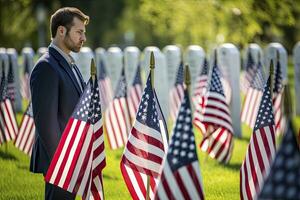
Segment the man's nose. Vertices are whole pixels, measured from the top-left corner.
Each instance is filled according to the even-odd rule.
[[[85,42],[86,40],[86,36],[83,32],[81,39],[82,42]]]

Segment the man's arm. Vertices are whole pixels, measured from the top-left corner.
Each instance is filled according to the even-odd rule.
[[[32,102],[34,119],[37,131],[51,161],[54,154],[60,139],[60,130],[57,117],[58,109],[59,82],[58,75],[54,68],[50,66],[50,64],[46,62],[39,62],[32,72],[30,80],[30,84],[32,97]]]

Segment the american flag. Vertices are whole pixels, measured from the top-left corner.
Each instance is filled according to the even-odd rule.
[[[125,145],[127,141],[127,137],[129,133],[131,126],[129,110],[128,108],[127,95],[126,81],[124,69],[123,67],[120,79],[118,83],[113,101],[111,101],[107,110],[105,114],[105,125],[107,133],[108,139],[111,149],[116,149],[121,147]]]
[[[210,86],[205,96],[203,106],[202,113],[198,116],[195,115],[194,122],[198,121],[203,124],[205,128],[204,137],[200,145],[200,148],[208,153],[212,158],[216,159],[220,162],[226,163],[230,160],[233,148],[233,131],[230,112],[225,97],[222,84],[220,78],[220,72],[218,68],[216,59],[215,59],[212,73],[212,77],[210,82]]]
[[[253,129],[254,127],[257,114],[259,107],[260,102],[263,94],[263,88],[265,83],[262,66],[261,65],[259,61],[258,67],[256,71],[256,73],[250,86],[247,91],[244,102],[241,114],[241,121],[243,122]]]
[[[5,75],[5,68],[3,63],[2,68],[2,74],[0,86],[0,144],[12,140],[14,140],[18,132],[18,129],[14,111],[13,108],[12,103],[7,94],[7,81]]]
[[[300,199],[300,179],[299,181],[300,173],[300,151],[298,145],[297,140],[292,127],[292,123],[290,122],[287,129],[286,133],[284,134],[282,142],[280,147],[276,154],[273,162],[268,176],[265,180],[262,188],[258,198],[259,200],[274,199],[278,199],[293,200]]]
[[[98,73],[100,93],[101,107],[103,112],[105,111],[109,104],[112,100],[113,96],[113,93],[110,78],[108,77],[106,72],[106,68],[102,59],[101,61],[100,59],[99,64],[99,75]]]
[[[129,89],[129,96],[128,100],[129,108],[131,119],[135,119],[137,110],[140,102],[141,101],[142,91],[142,83],[141,79],[140,66],[138,65],[135,75],[132,85]]]
[[[209,70],[208,66],[208,62],[206,58],[205,57],[203,64],[202,69],[198,77],[197,78],[194,90],[193,99],[193,103],[194,103],[196,108],[200,105],[201,105],[203,94],[205,94],[207,88],[208,74]]]
[[[240,171],[240,197],[242,200],[251,199],[255,199],[259,193],[262,187],[264,179],[268,173],[273,159],[275,154],[275,132],[274,119],[270,89],[270,77],[265,85],[262,98],[260,103],[259,110],[256,120],[255,125],[246,154],[245,158],[242,164]]]
[[[275,116],[275,123],[276,135],[282,134],[284,131],[286,124],[286,117],[284,116],[283,103],[283,93],[284,89],[283,84],[281,67],[279,59],[278,58],[277,62],[275,74],[274,78],[273,97],[273,107]]]
[[[181,62],[178,68],[176,78],[175,83],[173,87],[170,92],[170,115],[172,122],[175,122],[177,114],[179,108],[183,97],[184,89],[184,80],[183,82],[184,77],[183,66],[183,62]]]
[[[12,103],[13,104],[15,100],[16,91],[14,90],[16,90],[15,85],[14,74],[13,63],[13,59],[10,55],[9,57],[9,66],[7,78],[7,95],[11,101]]]
[[[160,122],[159,116],[161,111],[157,107],[158,102],[151,84],[151,77],[149,73],[147,81],[138,110],[135,121],[123,154],[120,166],[123,177],[133,200],[139,200],[146,199],[147,183],[147,179],[149,179],[150,185],[150,189],[149,193],[150,199],[153,199],[159,176],[160,175],[162,162],[165,154],[165,148],[163,138],[161,131],[164,128]]]
[[[250,48],[248,51],[247,58],[246,69],[244,73],[242,74],[241,79],[241,91],[244,93],[246,93],[255,75],[256,70],[256,66],[254,60],[250,51]]]
[[[19,128],[19,132],[15,141],[15,146],[28,155],[31,155],[35,133],[35,127],[33,115],[32,110],[32,105],[30,102],[24,114]]]
[[[100,96],[97,77],[93,86],[93,79],[90,79],[69,121],[62,135],[62,137],[54,155],[45,178],[46,181],[72,193],[77,194],[83,197],[83,199],[104,199],[102,176],[102,171],[106,164],[104,148],[104,139],[101,109],[100,102]]]
[[[155,199],[204,199],[202,179],[201,176],[199,162],[197,156],[195,138],[193,133],[192,120],[192,114],[189,97],[187,90],[184,90],[184,98],[180,108],[170,143],[170,145],[163,166],[163,168],[159,182],[156,192]]]
[[[29,57],[28,59],[25,55],[24,58],[24,71],[21,78],[21,86],[20,90],[22,97],[27,100],[31,99],[30,89],[29,84],[30,68],[30,64]]]

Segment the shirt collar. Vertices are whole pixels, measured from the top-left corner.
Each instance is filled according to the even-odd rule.
[[[51,42],[49,46],[50,47],[54,48],[56,50],[60,53],[70,66],[74,63],[74,59],[68,54],[67,54],[64,52],[57,46],[52,42]]]

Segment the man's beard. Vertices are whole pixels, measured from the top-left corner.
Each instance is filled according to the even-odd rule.
[[[70,37],[68,33],[64,39],[64,43],[65,45],[70,51],[78,53],[80,50],[82,45],[79,46],[75,44],[75,43]]]

